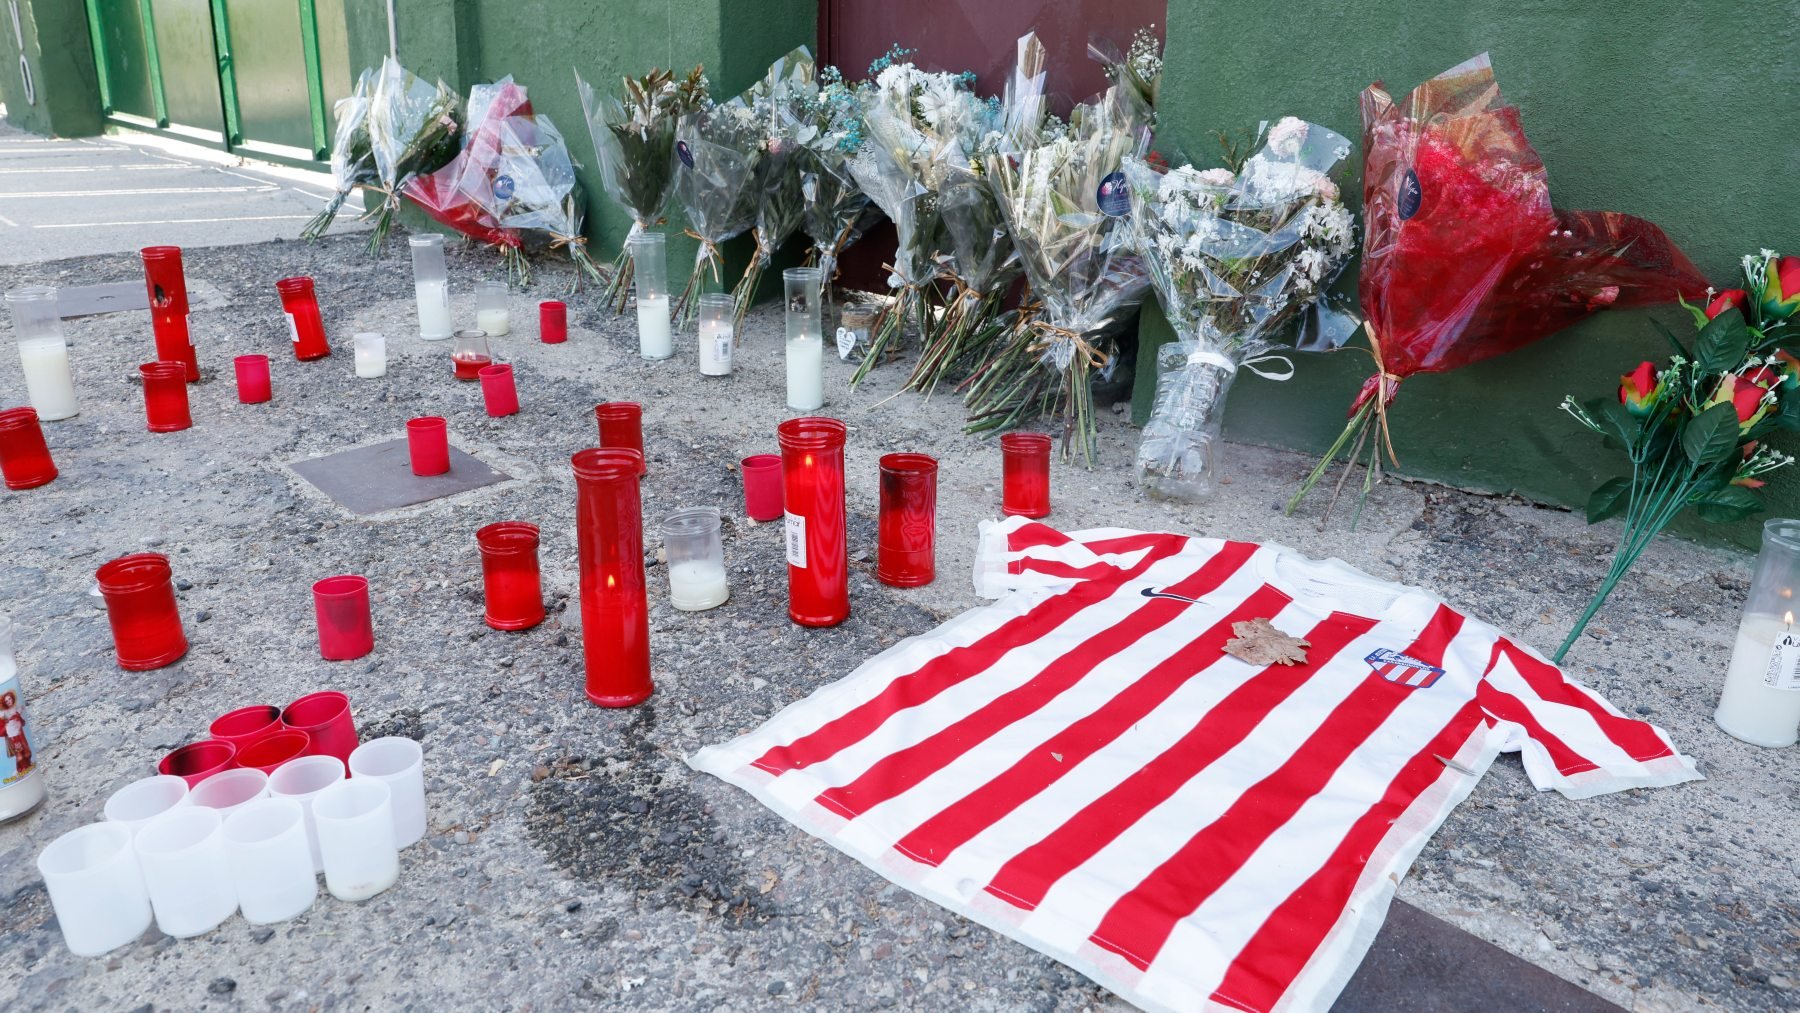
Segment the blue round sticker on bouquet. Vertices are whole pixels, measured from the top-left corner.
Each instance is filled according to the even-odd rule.
[[[1104,176],[1096,192],[1096,199],[1099,209],[1107,216],[1117,218],[1127,216],[1130,212],[1130,199],[1124,174],[1118,170]]]
[[[683,140],[676,143],[676,152],[683,165],[690,169],[694,167],[694,159],[690,148],[687,142]]]
[[[511,200],[515,190],[515,184],[510,176],[502,174],[495,177],[493,190],[496,198],[500,200]]]
[[[1408,169],[1402,181],[1398,197],[1397,209],[1401,220],[1407,220],[1416,215],[1422,203],[1422,189],[1414,169]]]

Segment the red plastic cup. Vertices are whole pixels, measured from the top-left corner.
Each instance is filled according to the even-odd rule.
[[[338,575],[319,580],[312,586],[321,655],[326,661],[352,660],[366,656],[373,650],[373,636],[367,578],[355,575]]]
[[[935,505],[938,462],[927,454],[897,453],[880,458],[880,491],[878,520],[877,577],[884,583],[901,588],[928,585],[935,576]]]
[[[188,325],[189,308],[180,248],[175,246],[151,246],[139,250],[143,265],[158,360],[182,362],[185,382],[196,382],[200,379],[196,351],[192,343]]]
[[[358,744],[357,735],[347,695],[334,691],[321,691],[301,697],[283,710],[281,721],[286,728],[306,733],[310,741],[305,755],[331,755],[346,763]]]
[[[524,630],[538,625],[545,616],[538,559],[539,531],[538,526],[520,521],[503,521],[487,525],[476,532],[482,565],[486,605],[485,620],[491,628],[507,631]]]
[[[266,774],[273,774],[276,769],[290,760],[306,755],[311,755],[311,738],[306,732],[283,727],[243,747],[238,751],[235,761],[236,766],[261,770]]]
[[[780,456],[775,454],[760,454],[742,458],[741,465],[744,488],[745,513],[748,517],[759,522],[778,520],[783,516],[783,494]]]
[[[447,436],[447,423],[446,418],[432,416],[415,418],[407,423],[408,444],[412,471],[416,476],[427,477],[443,474],[449,470],[449,448]]]
[[[329,356],[330,350],[323,325],[312,278],[303,276],[280,279],[276,284],[288,321],[296,360],[307,361]]]
[[[801,417],[782,422],[778,427],[783,469],[789,592],[789,616],[797,625],[828,628],[844,621],[849,615],[847,538],[844,469],[844,449],[847,429],[842,421],[825,417]]]
[[[19,407],[0,412],[0,475],[8,489],[21,490],[39,487],[55,479],[59,473],[52,460],[35,408]]]
[[[158,553],[133,553],[107,562],[95,573],[105,602],[115,644],[117,665],[128,671],[155,670],[177,661],[189,648],[181,626],[168,557]]]
[[[564,343],[567,339],[567,308],[564,302],[556,300],[547,300],[540,303],[540,339],[542,343]]]
[[[180,431],[192,427],[184,368],[180,362],[158,362],[141,364],[139,370],[143,381],[148,431],[157,433]]]
[[[157,765],[157,773],[182,777],[191,788],[212,775],[236,766],[237,747],[231,742],[213,739],[208,739],[181,746],[164,756]]]
[[[220,716],[211,723],[208,730],[211,738],[233,744],[240,752],[248,746],[282,730],[280,709],[272,705],[254,705],[237,709]]]
[[[480,368],[479,375],[487,414],[491,417],[502,417],[517,413],[519,406],[512,366],[508,364],[495,364]]]
[[[1003,514],[1039,519],[1050,513],[1050,436],[1038,433],[1009,433],[1000,438],[1003,461]]]
[[[653,693],[639,475],[636,468],[642,461],[634,451],[593,447],[578,452],[571,458],[577,486],[576,516],[580,596],[586,694],[591,703],[604,707],[628,707],[644,701]]]
[[[243,404],[263,403],[271,400],[272,394],[269,357],[263,354],[237,356],[233,361],[239,400]]]
[[[634,402],[606,402],[596,406],[595,410],[599,431],[599,446],[605,449],[624,449],[635,450],[639,455],[640,461],[638,475],[647,474],[647,465],[643,458],[644,452],[642,430],[642,404]]]

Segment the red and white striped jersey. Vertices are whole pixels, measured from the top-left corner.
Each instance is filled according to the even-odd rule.
[[[690,763],[751,791],[771,808],[900,884],[1070,965],[1145,1009],[1325,1010],[1338,995],[1376,935],[1400,876],[1499,753],[1518,751],[1533,783],[1573,798],[1700,777],[1660,728],[1627,717],[1534,653],[1419,589],[1378,580],[1336,560],[1315,562],[1281,547],[1109,529],[1069,534],[1019,518],[982,525],[976,591],[1001,600],[896,646],[734,741],[700,751]],[[1259,618],[1310,644],[1303,664],[1258,667],[1223,652],[1235,623]]]

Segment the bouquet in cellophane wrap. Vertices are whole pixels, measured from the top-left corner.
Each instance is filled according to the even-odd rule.
[[[500,124],[510,117],[531,117],[533,113],[526,90],[508,75],[499,81],[472,87],[467,105],[463,148],[453,160],[434,172],[415,175],[402,187],[402,194],[434,220],[476,241],[491,244],[500,252],[510,278],[522,284],[529,281],[530,266],[522,251],[523,241],[518,230],[502,228],[497,219],[461,188],[462,175],[494,164],[500,153]]]
[[[496,153],[491,165],[470,164],[458,186],[490,215],[501,228],[544,235],[552,249],[566,248],[577,270],[570,291],[578,289],[583,276],[604,284],[603,273],[587,252],[583,234],[584,198],[565,139],[547,115],[516,115],[499,119],[495,126]]]
[[[1289,116],[1275,124],[1264,146],[1235,173],[1225,168],[1199,170],[1188,164],[1166,171],[1139,159],[1128,159],[1123,170],[1131,201],[1129,232],[1177,338],[1157,351],[1158,379],[1153,411],[1142,432],[1136,463],[1137,481],[1151,495],[1191,501],[1210,492],[1216,479],[1224,401],[1241,367],[1275,380],[1291,377],[1293,365],[1283,356],[1268,354],[1290,323],[1301,322],[1295,346],[1306,351],[1334,349],[1354,333],[1356,321],[1333,309],[1326,290],[1355,251],[1354,222],[1329,174],[1351,152],[1348,140],[1328,129]],[[1281,363],[1274,372],[1258,364],[1259,359]]]
[[[1063,450],[1091,464],[1095,429],[1090,382],[1093,373],[1108,364],[1113,333],[1149,287],[1142,259],[1129,246],[1124,220],[1113,216],[1128,209],[1117,172],[1128,157],[1145,155],[1150,141],[1151,114],[1132,91],[1116,86],[1072,112],[1067,130],[1051,141],[1011,154],[997,154],[986,159],[987,179],[996,194],[1030,286],[1032,302],[963,384],[974,433],[1012,427],[1038,415],[1059,414],[1063,421]]]
[[[630,238],[663,221],[678,167],[675,151],[676,129],[681,117],[705,105],[709,85],[701,66],[696,66],[683,78],[678,79],[670,72],[655,68],[643,78],[623,77],[623,99],[613,95],[600,95],[577,73],[578,91],[596,154],[602,181],[609,197],[633,216],[631,228],[615,260],[603,300],[623,313],[631,296],[633,266],[628,247]]]
[[[681,118],[677,130],[677,153],[680,164],[675,177],[674,194],[688,218],[689,234],[699,242],[694,266],[674,311],[675,326],[682,327],[696,319],[699,295],[710,287],[722,291],[723,259],[720,246],[754,226],[758,201],[752,182],[763,137],[761,125],[749,104],[740,96],[721,103],[712,103]]]
[[[879,210],[859,188],[848,167],[849,158],[863,143],[862,85],[846,83],[837,68],[827,66],[820,71],[818,89],[806,111],[806,122],[799,132],[806,149],[801,158],[801,190],[804,206],[802,228],[812,242],[807,255],[807,265],[820,267],[827,292],[836,276],[840,255],[882,217]]]
[[[779,248],[800,229],[806,210],[803,171],[811,132],[816,129],[808,113],[817,102],[818,90],[815,64],[809,51],[802,45],[776,61],[758,82],[742,95],[761,127],[761,146],[753,161],[751,184],[757,202],[751,232],[756,248],[734,290],[734,333],[741,333],[742,321],[753,300],[762,275]]]
[[[1398,103],[1378,81],[1364,92],[1364,235],[1359,294],[1375,370],[1350,405],[1348,426],[1287,504],[1290,514],[1342,451],[1365,462],[1363,497],[1378,479],[1384,460],[1397,465],[1386,414],[1403,380],[1416,373],[1452,370],[1532,343],[1602,310],[1670,302],[1705,290],[1706,281],[1659,228],[1644,220],[1614,212],[1566,212],[1551,207],[1544,164],[1525,136],[1517,108],[1504,103],[1485,53],[1424,83]]]
[[[462,146],[461,100],[442,80],[435,85],[424,82],[388,56],[375,77],[370,94],[367,129],[376,179],[363,186],[375,199],[373,206],[365,207],[364,218],[373,224],[368,246],[371,255],[379,254],[399,209],[402,189],[414,176],[435,172],[456,157]]]
[[[327,231],[350,194],[358,188],[377,181],[368,129],[368,112],[375,74],[373,68],[364,68],[351,95],[338,100],[334,106],[335,129],[330,158],[330,169],[335,193],[324,208],[310,220],[301,233],[302,238],[315,241]]]

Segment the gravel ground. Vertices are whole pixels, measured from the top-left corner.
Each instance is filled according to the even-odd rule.
[[[954,399],[904,396],[870,412],[899,379],[892,367],[852,395],[834,362],[827,410],[848,420],[853,617],[835,630],[804,630],[787,622],[779,527],[741,519],[734,461],[774,447],[773,426],[784,415],[778,310],[756,311],[735,377],[700,378],[689,347],[665,363],[639,360],[632,326],[575,297],[568,345],[536,343],[534,301],[558,293],[568,277],[548,267],[513,307],[518,326],[494,350],[516,368],[524,413],[489,421],[476,386],[451,380],[447,346],[417,341],[404,245],[372,264],[348,238],[191,251],[186,256],[205,377],[192,391],[196,427],[173,435],[144,433],[134,366],[151,354],[147,321],[135,314],[69,322],[82,415],[47,427],[63,477],[41,490],[0,494],[6,534],[0,581],[52,797],[35,816],[0,831],[0,1008],[448,1009],[479,1000],[503,1009],[923,1008],[1073,1010],[1121,1005],[1077,974],[897,889],[720,782],[688,771],[680,756],[744,731],[885,647],[977,604],[967,577],[978,520],[998,513],[998,448],[960,433]],[[1666,726],[1711,780],[1578,802],[1532,790],[1515,758],[1504,758],[1425,850],[1399,897],[1630,1008],[1776,1010],[1800,1003],[1800,919],[1790,847],[1800,823],[1800,751],[1759,751],[1721,734],[1709,721],[1750,569],[1746,555],[1667,540],[1649,553],[1571,657],[1571,669],[1625,709]],[[359,906],[325,897],[301,919],[260,930],[236,918],[192,941],[149,935],[103,959],[74,958],[63,946],[32,859],[53,836],[98,817],[103,798],[226,710],[327,688],[348,692],[363,736],[404,733],[425,743],[431,829],[404,855],[398,886]],[[1126,466],[1136,434],[1118,416],[1103,417],[1097,469],[1056,465],[1052,522],[1069,529],[1105,524],[1274,541],[1424,587],[1550,650],[1601,574],[1615,528],[1590,529],[1569,513],[1412,483],[1382,486],[1355,534],[1277,509],[1310,462],[1292,453],[1233,447],[1225,493],[1199,508],[1150,503],[1134,493]],[[591,404],[612,397],[646,402],[646,522],[687,504],[724,506],[732,601],[706,614],[675,613],[653,568],[651,600],[656,696],[624,713],[596,710],[582,697],[569,453],[595,442]],[[292,475],[283,463],[398,436],[409,416],[447,415],[455,443],[514,476],[505,484],[377,518],[352,519]],[[91,573],[105,559],[148,546],[172,555],[192,648],[181,663],[151,674],[118,672]],[[940,457],[939,580],[903,593],[873,580],[875,457],[898,448]],[[539,522],[550,618],[537,630],[503,635],[483,626],[474,528],[507,517]],[[318,660],[307,587],[321,575],[366,573],[373,587],[377,650],[367,660],[333,664]],[[271,282],[302,271],[315,276],[338,355],[310,365],[292,362]],[[8,283],[90,283],[139,277],[135,254],[52,262],[10,272]],[[254,349],[276,359],[273,404],[238,406],[228,358]],[[355,380],[347,336],[365,328],[390,335],[387,378]],[[484,252],[452,252],[458,318],[473,318],[469,281],[497,266]],[[16,363],[0,361],[0,401],[22,399]]]

